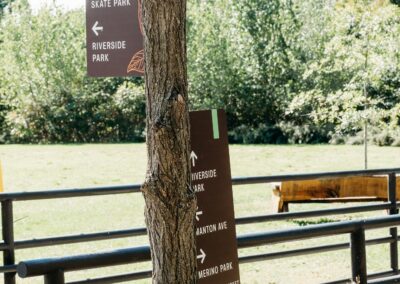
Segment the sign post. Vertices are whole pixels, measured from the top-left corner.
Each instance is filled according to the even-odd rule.
[[[197,241],[198,277],[199,283],[206,284],[240,284],[236,234],[232,188],[230,168],[226,118],[225,112],[220,110],[190,112],[192,152],[190,156],[192,167],[192,186],[196,193],[198,201],[198,208],[196,216],[197,225],[196,232]]]
[[[87,59],[88,75],[92,77],[142,76],[144,73],[144,62],[143,35],[141,11],[141,4],[140,0],[86,0],[86,25],[87,47]]]
[[[192,151],[190,156],[192,168],[192,186],[196,193],[198,201],[198,209],[196,215],[197,226],[196,230],[198,270],[197,276],[200,284],[239,284],[240,282],[236,235],[229,157],[226,116],[223,110],[191,112],[190,114]],[[95,77],[144,76],[144,60],[141,0],[86,0],[87,63],[89,76]]]

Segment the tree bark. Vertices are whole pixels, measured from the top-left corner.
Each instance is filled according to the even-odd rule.
[[[195,195],[191,188],[190,171],[190,132],[188,108],[186,55],[186,0],[142,0],[145,51],[145,72],[147,104],[147,140],[148,162],[146,180],[142,189],[146,205],[145,210],[146,223],[148,228],[152,254],[153,272],[153,283],[161,284],[176,283],[196,283],[196,265],[195,226],[196,200]]]

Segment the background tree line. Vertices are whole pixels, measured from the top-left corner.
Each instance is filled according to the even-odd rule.
[[[188,67],[192,109],[225,108],[228,114],[231,143],[362,143],[362,124],[366,119],[372,127],[372,142],[381,145],[400,145],[400,6],[395,0],[221,0],[215,1],[189,0],[188,31]],[[113,78],[95,79],[86,77],[84,10],[64,12],[53,6],[32,13],[26,0],[16,0],[7,6],[7,1],[0,1],[0,58],[0,143],[121,142],[143,141],[145,102],[142,78]],[[365,99],[363,92],[365,86],[369,97]]]

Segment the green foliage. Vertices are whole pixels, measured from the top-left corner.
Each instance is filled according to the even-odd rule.
[[[400,95],[400,82],[399,78],[400,64],[400,53],[398,47],[400,43],[400,10],[386,1],[367,1],[363,3],[356,1],[337,1],[335,6],[327,16],[325,38],[317,40],[324,42],[323,52],[309,61],[303,76],[305,88],[299,92],[291,102],[287,114],[290,120],[296,120],[299,124],[310,123],[322,128],[329,128],[328,137],[334,138],[338,135],[347,136],[356,135],[362,128],[363,124],[367,120],[369,124],[381,130],[399,128],[399,122],[392,116],[397,113],[395,106],[399,103]],[[367,99],[364,95],[364,86],[367,92]]]
[[[9,108],[6,116],[0,114],[7,126],[8,134],[8,142],[60,142],[131,141],[143,140],[144,118],[144,91],[132,84],[122,84],[124,80],[120,78],[106,79],[91,79],[86,76],[85,57],[85,37],[83,13],[74,11],[65,13],[56,8],[48,7],[39,11],[37,15],[33,15],[26,7],[22,8],[13,5],[13,13],[6,16],[1,23],[1,37],[0,64],[0,93]]]
[[[331,140],[339,141],[338,136],[346,137],[358,134],[366,118],[370,124],[382,129],[399,127],[399,122],[391,117],[395,106],[399,103],[399,47],[400,10],[386,1],[336,1],[318,0],[296,1],[222,0],[218,1],[191,1],[189,20],[189,68],[191,96],[194,108],[223,107],[228,112],[231,141],[242,143],[319,143]],[[366,84],[369,99],[364,99],[363,90]]]
[[[400,8],[394,0],[333,0],[222,0],[216,1],[188,0],[188,58],[189,90],[192,109],[224,108],[227,112],[230,142],[239,143],[363,143],[361,132],[365,120],[371,125],[371,142],[381,145],[400,145]],[[35,14],[31,13],[27,0],[15,0],[0,21],[0,142],[42,142],[143,141],[145,102],[141,79],[91,79],[86,76],[84,11],[63,12],[51,5]],[[0,1],[0,10],[8,1]]]
[[[295,26],[292,14],[281,12],[291,8],[291,4],[283,9],[279,1],[237,1],[223,0],[221,1],[192,1],[189,17],[189,68],[191,97],[195,108],[223,107],[227,110],[229,117],[229,125],[231,129],[244,125],[256,127],[260,124],[274,124],[279,121],[291,90],[296,88],[297,75],[295,58],[288,46],[293,42],[287,30]],[[285,26],[281,22],[288,22]]]
[[[13,1],[15,0],[0,0],[0,16],[2,16],[4,12],[3,12],[8,5]]]
[[[396,5],[400,6],[400,0],[391,0],[391,4],[392,3]]]
[[[250,117],[248,112],[251,108],[247,99],[250,92],[247,82],[248,75],[241,61],[240,53],[243,48],[243,40],[240,36],[239,25],[232,9],[231,1],[192,1],[189,9],[188,36],[188,66],[191,100],[194,109],[219,108],[223,108],[227,111],[230,122],[230,126],[237,126],[243,123],[247,124]]]
[[[386,128],[370,127],[369,132],[369,141],[376,145],[381,146],[393,146],[400,147],[400,130],[398,127],[394,129]],[[365,132],[361,131],[352,136],[344,137],[344,143],[351,145],[359,145],[363,144],[364,140],[364,133]]]
[[[264,124],[261,124],[256,127],[251,127],[244,125],[236,127],[233,131],[229,131],[229,139],[232,143],[247,144],[286,144],[288,141],[284,134],[280,128],[275,126],[268,126]]]
[[[6,136],[7,130],[5,124],[5,118],[9,109],[8,105],[6,104],[4,99],[0,95],[0,144],[4,143],[5,142],[7,138]]]

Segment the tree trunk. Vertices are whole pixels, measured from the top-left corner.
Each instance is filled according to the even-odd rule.
[[[147,134],[148,164],[146,180],[142,189],[146,205],[145,214],[152,252],[153,274],[153,283],[164,284],[172,283],[177,284],[196,283],[196,267],[195,224],[196,198],[191,188],[189,151],[190,147],[190,136],[188,106],[186,56],[186,0],[142,0],[145,47],[145,68],[147,107]]]

